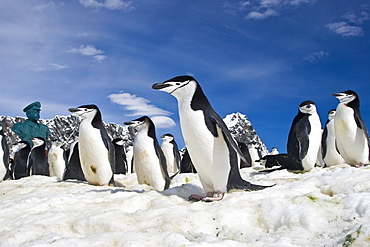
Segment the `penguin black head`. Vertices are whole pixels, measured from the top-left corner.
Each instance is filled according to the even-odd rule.
[[[331,109],[328,113],[328,119],[330,120],[334,119],[336,113],[336,109]]]
[[[196,88],[198,84],[196,80],[193,77],[189,76],[178,76],[161,83],[157,83],[153,85],[152,84],[152,88],[158,90],[167,92],[176,96],[176,92],[180,91],[184,91],[182,90],[189,85],[192,85],[194,89],[195,88]]]
[[[332,95],[336,97],[340,102],[341,103],[347,104],[351,102],[356,105],[359,105],[359,98],[357,94],[357,93],[352,90],[348,90],[343,92],[337,93],[333,93]]]
[[[161,136],[161,137],[163,141],[167,141],[170,142],[174,140],[174,136],[171,134],[168,133]]]
[[[113,144],[121,146],[125,145],[124,144],[124,140],[121,138],[116,138],[112,141],[113,143]]]
[[[139,131],[139,130],[149,126],[149,125],[153,125],[153,124],[150,118],[146,116],[144,116],[139,118],[128,122],[124,122],[124,124],[129,126]]]
[[[100,123],[102,120],[101,112],[97,106],[93,104],[89,105],[83,105],[76,108],[70,108],[67,110],[77,115],[83,119],[87,119],[94,120],[92,119],[96,120],[94,121],[93,125],[95,125],[94,123]]]
[[[304,114],[312,114],[316,112],[316,107],[313,101],[309,100],[307,101],[302,102],[299,106],[299,111]]]

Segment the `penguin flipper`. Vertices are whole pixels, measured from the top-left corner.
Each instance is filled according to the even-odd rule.
[[[299,147],[299,160],[303,160],[307,153],[309,146],[309,142],[308,135],[307,131],[297,131],[296,133],[296,137],[298,141]]]
[[[212,120],[211,120],[214,125],[214,127],[217,134],[217,130],[216,126],[218,126],[221,130],[225,139],[227,140],[224,140],[231,144],[232,148],[235,150],[242,160],[243,162],[248,163],[242,152],[234,139],[231,135],[231,134],[224,121],[217,115],[216,115],[212,117]]]

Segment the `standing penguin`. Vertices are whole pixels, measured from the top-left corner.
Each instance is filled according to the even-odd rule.
[[[15,155],[14,160],[15,158],[14,173],[14,179],[18,179],[29,176],[27,165],[28,159],[29,154],[31,150],[30,144],[26,141],[21,141],[16,144],[18,150]]]
[[[50,175],[48,161],[46,153],[46,144],[45,140],[41,137],[33,137],[35,138],[31,138],[33,145],[28,157],[28,161],[27,166],[29,175],[41,175],[48,176]]]
[[[79,153],[82,169],[85,177],[88,182],[93,185],[97,185],[101,186],[110,184],[114,184],[113,172],[115,165],[115,157],[114,146],[103,124],[101,112],[96,105],[85,105],[75,108],[70,108],[69,111],[79,116],[82,120],[79,129]]]
[[[115,149],[115,159],[116,157],[115,166],[116,164],[114,172],[116,174],[126,174],[128,169],[127,162],[126,153],[124,149],[124,140],[121,138],[117,138],[112,141]]]
[[[128,170],[127,171],[128,174],[135,173],[135,170],[133,162],[133,147],[134,146],[130,145],[126,147],[126,152],[127,166]]]
[[[289,168],[291,170],[297,170],[310,171],[315,165],[318,156],[318,152],[320,147],[321,141],[321,136],[322,132],[320,119],[317,113],[315,104],[311,101],[303,101],[299,106],[298,114],[296,115],[294,119],[289,133],[287,147],[288,152]]]
[[[186,147],[183,152],[180,167],[180,173],[197,173],[197,172],[192,162],[188,151]]]
[[[322,137],[322,157],[326,166],[332,166],[340,164],[344,164],[345,162],[343,158],[338,152],[336,145],[336,140],[334,126],[334,118],[336,113],[336,109],[333,109],[328,112],[328,119],[325,125]]]
[[[365,164],[369,164],[369,137],[367,128],[362,118],[360,111],[360,102],[357,93],[351,90],[349,90],[342,92],[333,94],[340,102],[337,107],[334,119],[334,125],[337,148],[341,156],[344,158],[345,162],[351,165],[357,165],[361,166]]]
[[[173,174],[179,171],[180,169],[180,165],[181,159],[177,144],[174,139],[173,135],[168,133],[161,136],[162,140],[161,148],[165,156],[167,163],[167,169],[168,173],[172,173]]]
[[[192,195],[188,198],[191,200],[216,201],[223,198],[224,193],[233,189],[249,190],[259,190],[267,187],[264,186],[254,185],[242,179],[239,171],[238,162],[238,155],[243,156],[238,146],[221,117],[214,111],[199,84],[193,77],[187,76],[179,76],[166,81],[162,83],[157,83],[152,86],[153,89],[164,91],[174,96],[178,101],[178,106],[181,128],[184,140],[192,161],[198,173],[203,187],[206,192],[206,196]]]
[[[70,146],[68,159],[65,171],[64,172],[63,180],[72,179],[76,179],[82,181],[86,181],[86,179],[82,170],[81,164],[79,156],[78,139],[77,137],[76,139]]]
[[[240,149],[243,155],[246,160],[246,162],[243,161],[243,159],[240,159],[240,168],[252,167],[252,158],[247,144],[243,142],[237,141],[238,146]]]
[[[51,147],[48,153],[48,159],[50,176],[55,176],[59,179],[61,180],[63,179],[63,175],[66,167],[66,157],[65,150],[61,147],[62,143],[60,141],[56,141],[54,142],[53,142]]]
[[[261,159],[258,149],[258,145],[256,143],[252,142],[253,143],[249,144],[248,149],[249,152],[251,157],[251,165],[252,167],[256,167],[256,166],[260,165],[259,160]]]
[[[169,188],[170,182],[170,178],[168,174],[167,169],[166,159],[158,143],[156,136],[155,127],[151,119],[147,115],[137,119],[129,122],[123,123],[130,126],[134,128],[138,131],[135,136],[133,144],[133,161],[137,177],[139,184],[147,184],[153,187],[158,190],[165,190]]]
[[[0,123],[0,137],[1,141],[0,152],[0,182],[4,180],[11,179],[12,179],[12,177],[10,169],[10,159],[9,146],[7,142],[5,134],[4,134],[2,125]]]

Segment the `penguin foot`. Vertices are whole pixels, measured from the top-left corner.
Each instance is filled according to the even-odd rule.
[[[223,199],[224,193],[219,191],[215,192],[207,192],[207,194],[206,196],[202,196],[194,194],[190,195],[188,199],[190,200],[188,201],[199,201],[208,202],[219,201]]]

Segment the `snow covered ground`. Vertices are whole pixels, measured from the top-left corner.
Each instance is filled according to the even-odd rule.
[[[158,192],[145,185],[138,185],[135,174],[116,176],[118,187],[98,187],[74,181],[60,182],[54,177],[35,176],[0,183],[0,246],[192,246],[277,246],[370,246],[370,167],[358,168],[343,165],[329,168],[316,168],[310,172],[302,174],[295,174],[282,170],[267,174],[258,173],[252,168],[241,169],[243,177],[255,183],[266,185],[277,184],[274,187],[254,192],[234,192],[226,194],[222,201],[209,203],[187,201],[187,197],[192,193],[203,193],[197,174],[180,174],[173,181],[170,189],[164,192]]]

